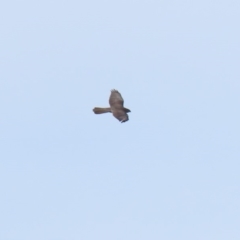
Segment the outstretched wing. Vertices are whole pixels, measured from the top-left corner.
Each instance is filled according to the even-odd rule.
[[[114,117],[118,119],[121,123],[124,122],[128,121],[129,119],[128,114],[126,113],[122,110],[115,109],[117,110],[112,110],[112,113]]]
[[[124,101],[121,95],[117,90],[113,89],[111,92],[110,99],[109,97],[109,102],[113,116],[119,120],[121,122],[125,122],[129,120],[128,115],[125,111],[123,106],[124,102]]]
[[[113,89],[112,91],[111,89],[111,94],[109,99],[109,103],[112,109],[113,108],[123,108],[124,101],[121,95],[117,90]]]

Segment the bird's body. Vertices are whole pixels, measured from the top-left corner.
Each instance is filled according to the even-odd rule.
[[[117,118],[121,123],[129,120],[128,114],[126,113],[131,112],[131,111],[123,106],[124,102],[124,101],[121,95],[117,90],[113,89],[112,91],[111,89],[111,94],[109,100],[110,108],[102,108],[96,107],[92,110],[95,114],[99,114],[111,112],[115,118]]]

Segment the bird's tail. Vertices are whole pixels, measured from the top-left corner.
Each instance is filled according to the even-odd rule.
[[[111,112],[111,108],[103,108],[95,107],[93,110],[93,111],[95,114],[99,114]]]

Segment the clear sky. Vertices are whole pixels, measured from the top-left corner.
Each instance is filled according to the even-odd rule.
[[[2,1],[0,8],[0,177],[0,240],[160,240],[240,240],[240,126],[240,46],[240,0],[159,1],[68,0],[16,1]],[[92,111],[93,107],[108,106],[109,93],[112,88],[119,90],[124,98],[126,107],[131,109],[128,122],[121,124],[111,114],[95,115]]]

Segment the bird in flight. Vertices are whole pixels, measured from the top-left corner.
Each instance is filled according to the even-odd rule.
[[[109,100],[110,107],[106,108],[95,107],[92,111],[96,114],[108,113],[108,112],[112,113],[114,117],[118,119],[121,123],[125,122],[129,120],[127,112],[131,112],[131,111],[123,106],[124,102],[124,101],[121,95],[117,90],[113,89],[112,91],[111,89],[111,94]]]

